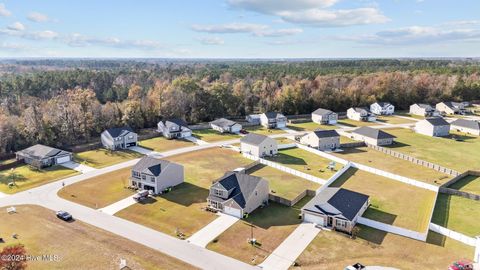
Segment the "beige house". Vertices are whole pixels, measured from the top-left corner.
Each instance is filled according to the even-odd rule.
[[[301,137],[300,138],[300,143],[320,150],[334,150],[340,147],[340,135],[334,130],[315,130],[317,131],[310,132]]]
[[[130,185],[145,190],[151,190],[156,194],[160,193],[170,187],[176,186],[184,182],[184,168],[182,165],[165,160],[154,158],[149,156],[145,156],[133,166],[131,172]]]
[[[458,119],[450,123],[450,130],[455,131],[461,132],[473,135],[479,136],[480,134],[480,122],[474,120]]]
[[[436,110],[437,110],[442,114],[448,115],[461,114],[465,114],[465,107],[463,103],[455,102],[441,102],[436,104]]]
[[[244,137],[240,140],[241,144],[240,148],[242,153],[246,153],[258,157],[271,156],[277,154],[278,150],[278,145],[276,140],[267,136],[253,133],[249,133]]]
[[[417,133],[429,136],[438,137],[448,136],[449,134],[450,128],[450,124],[442,118],[440,117],[437,117],[433,118],[428,118],[423,120],[416,123],[414,129]]]
[[[269,182],[259,177],[249,175],[244,173],[234,172],[227,172],[224,176],[214,182],[210,188],[209,195],[207,199],[208,207],[224,213],[230,215],[241,218],[246,214],[250,213],[259,207],[268,203],[269,193]]]
[[[357,121],[366,121],[371,122],[376,121],[376,116],[370,112],[365,108],[356,107],[352,107],[347,110],[347,118]]]
[[[392,144],[394,139],[396,137],[379,129],[377,129],[369,127],[361,127],[351,132],[351,138],[355,140],[362,141],[363,141],[367,144],[379,146]]]
[[[313,122],[320,124],[336,124],[338,119],[338,114],[329,110],[320,108],[311,113],[311,117]]]
[[[409,113],[413,115],[417,115],[427,117],[431,117],[440,116],[440,113],[434,108],[428,104],[415,103],[415,104],[410,105]]]
[[[348,233],[351,233],[359,217],[365,212],[369,205],[369,196],[356,192],[341,188],[334,188],[328,187],[322,191],[303,207],[301,211],[303,220],[306,222],[313,223],[320,226]]]

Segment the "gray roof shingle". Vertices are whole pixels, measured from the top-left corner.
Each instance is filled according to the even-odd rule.
[[[312,114],[324,116],[325,115],[333,114],[334,113],[333,111],[321,108],[318,109],[313,112],[312,113]]]
[[[435,126],[445,126],[450,125],[446,120],[441,117],[435,117],[431,118],[427,118],[423,121],[426,121],[432,125]]]
[[[451,123],[452,126],[456,126],[463,127],[475,130],[480,130],[480,122],[474,120],[458,119],[452,122]]]
[[[227,200],[210,194],[209,198],[219,201],[225,201],[231,199],[238,203],[240,207],[244,208],[247,202],[248,198],[250,198],[253,193],[257,188],[257,187],[262,181],[267,182],[262,178],[258,177],[249,175],[244,173],[232,172],[227,172],[226,174],[216,181],[227,190],[233,190],[229,196]]]
[[[267,118],[270,119],[274,119],[286,117],[282,114],[277,112],[266,112],[264,113]]]
[[[254,133],[250,133],[240,139],[241,144],[242,143],[245,143],[253,145],[257,145],[261,144],[264,140],[268,139],[270,137],[263,135]]]
[[[339,137],[340,136],[337,131],[333,130],[315,130],[313,133],[319,138]]]
[[[222,127],[223,128],[228,128],[236,124],[236,122],[225,118],[221,118],[210,122],[210,124],[211,124]]]
[[[164,160],[148,156],[145,156],[133,166],[132,170],[149,174],[156,176],[159,176],[161,173],[171,162]]]
[[[379,129],[377,129],[364,126],[366,127],[361,127],[351,132],[370,138],[377,139],[383,139],[396,138],[396,137]]]
[[[111,128],[106,130],[110,135],[112,138],[121,137],[119,136],[124,136],[129,133],[134,131],[129,127],[125,126],[126,127],[119,127]]]
[[[52,157],[66,155],[71,153],[69,152],[39,144],[35,145],[17,152],[17,154],[35,159],[41,158],[40,159]]]

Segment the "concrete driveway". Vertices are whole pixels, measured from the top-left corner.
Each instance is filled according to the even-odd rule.
[[[72,169],[79,172],[84,173],[85,173],[97,170],[96,169],[86,165],[81,164],[76,162],[71,161],[69,162],[58,164],[60,165],[67,168]]]
[[[156,152],[153,151],[139,146],[131,146],[133,147],[129,147],[128,149],[136,152],[141,153],[139,154],[149,155]]]
[[[205,145],[209,144],[208,142],[204,141],[193,136],[188,136],[190,137],[185,137],[185,139],[194,143],[198,145]]]
[[[136,195],[134,194],[124,199],[112,204],[98,210],[98,211],[111,215],[113,215],[118,212],[138,202],[134,199],[132,198]]]
[[[238,218],[228,215],[221,213],[217,213],[219,217],[197,232],[187,239],[187,241],[193,244],[197,245],[201,247],[205,247],[212,241],[230,227],[239,220]]]

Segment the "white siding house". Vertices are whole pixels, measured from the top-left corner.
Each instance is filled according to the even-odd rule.
[[[249,133],[239,141],[242,143],[240,148],[242,153],[246,153],[258,157],[271,156],[277,154],[278,150],[278,145],[276,140],[267,136],[253,133]]]
[[[421,121],[418,121],[415,126],[415,132],[425,135],[435,137],[441,137],[448,136],[449,134],[450,128],[450,124],[442,118],[441,117],[437,117],[435,118],[428,118]]]
[[[260,115],[260,124],[265,127],[272,129],[279,128],[285,128],[287,124],[287,119],[283,114],[275,112],[267,112]]]
[[[358,107],[352,107],[347,110],[347,117],[352,120],[359,121],[363,121],[372,122],[376,120],[376,116],[368,111],[367,109]]]
[[[232,133],[234,134],[239,133],[243,126],[235,122],[224,118],[220,118],[211,122],[210,123],[211,128],[222,133]]]
[[[329,110],[320,108],[311,113],[312,121],[319,124],[336,124],[338,120],[338,114]]]
[[[145,190],[151,190],[156,194],[160,193],[168,188],[176,186],[184,182],[184,169],[182,165],[165,160],[155,158],[149,156],[145,156],[132,168],[130,180],[130,185]]]
[[[390,115],[394,114],[395,107],[391,104],[387,102],[376,102],[370,105],[370,110],[373,114],[380,115]]]

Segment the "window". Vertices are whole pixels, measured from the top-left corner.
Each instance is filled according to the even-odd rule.
[[[146,175],[144,173],[141,178],[143,179],[141,180],[146,180]]]
[[[134,137],[135,136],[131,135],[127,137],[130,139],[133,139]]]
[[[151,176],[150,179],[150,181],[154,183],[155,181],[155,177]]]
[[[342,220],[338,220],[337,218],[336,222],[336,226],[340,227],[344,227],[344,229],[347,225],[347,222]]]
[[[219,189],[213,189],[213,191],[214,195],[219,196],[223,196],[223,191]]]

